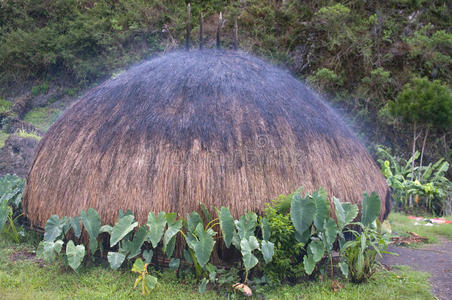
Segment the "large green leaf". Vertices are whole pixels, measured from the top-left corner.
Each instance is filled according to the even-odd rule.
[[[227,248],[229,248],[231,244],[235,231],[234,220],[231,214],[229,209],[225,207],[221,207],[221,209],[218,215],[219,215],[219,220],[220,226],[225,244]]]
[[[62,240],[52,241],[46,241],[44,240],[39,243],[36,254],[37,254],[37,258],[42,259],[44,259],[49,262],[53,262],[58,254],[60,253],[63,245],[64,244]]]
[[[367,193],[364,193],[362,201],[361,223],[365,226],[370,226],[376,219],[379,216],[380,212],[380,200],[378,195],[374,192],[369,196]]]
[[[254,231],[256,227],[257,223],[257,215],[253,212],[248,212],[240,218],[239,222],[236,223],[238,233],[241,241],[243,239],[247,239],[250,237],[254,235]]]
[[[168,227],[164,235],[163,240],[163,251],[168,255],[166,256],[171,257],[174,250],[176,240],[176,236],[182,226],[182,220],[180,220],[176,221],[176,219],[177,215],[173,213],[167,213],[166,216]]]
[[[316,264],[312,256],[308,255],[305,255],[303,258],[303,263],[305,271],[308,275],[311,275],[316,265]]]
[[[196,212],[192,212],[192,215],[188,214],[188,213],[186,214],[187,224],[187,229],[189,232],[193,232],[196,228],[199,223],[203,223],[201,216]]]
[[[8,206],[8,202],[7,199],[2,199],[4,200],[0,200],[0,232],[1,232],[7,220],[10,213],[11,208]]]
[[[349,224],[357,217],[358,213],[358,206],[355,204],[353,204],[346,202],[341,204],[343,208],[345,213],[345,217],[344,226],[346,226]]]
[[[202,202],[201,204],[200,202],[200,206],[205,218],[206,218],[207,222],[210,222],[212,219],[211,215]]]
[[[134,263],[131,270],[132,272],[141,273],[146,271],[146,267],[145,263],[140,259],[142,258],[137,258]]]
[[[145,274],[144,280],[146,292],[148,293],[155,288],[156,285],[158,281],[158,279],[154,276],[147,274]]]
[[[341,262],[339,264],[341,271],[346,278],[348,278],[349,270],[349,268],[347,262],[343,260],[341,260]]]
[[[150,231],[149,238],[152,244],[153,248],[156,248],[162,237],[164,232],[167,221],[166,222],[165,214],[164,212],[160,212],[157,217],[153,214],[155,213],[150,212],[148,216],[147,226],[148,226]]]
[[[114,246],[120,241],[138,225],[138,222],[135,222],[135,219],[133,215],[126,215],[121,218],[118,221],[113,227],[111,232],[110,241],[110,247]]]
[[[317,229],[321,230],[323,227],[329,216],[330,207],[325,190],[321,189],[320,190],[313,192],[312,197],[315,203],[316,209],[314,217],[314,224]]]
[[[102,225],[99,230],[99,234],[103,233],[107,233],[111,235],[111,232],[113,228],[110,225],[106,224],[107,225]]]
[[[101,225],[101,221],[97,212],[93,208],[89,208],[87,212],[83,211],[81,213],[81,218],[85,229],[88,233],[89,237],[89,247],[92,254],[96,252],[98,245],[97,239]]]
[[[66,249],[66,254],[68,261],[69,266],[75,271],[77,271],[81,264],[84,258],[85,254],[85,249],[84,245],[77,245],[76,247],[71,239],[67,244]]]
[[[331,218],[330,217],[324,227],[325,239],[325,246],[327,251],[330,252],[332,249],[333,245],[336,240],[339,231],[338,231],[336,222]]]
[[[264,217],[260,219],[260,223],[262,232],[262,236],[263,240],[267,241],[270,239],[271,235],[271,231],[269,223],[267,218]]]
[[[130,250],[129,258],[132,258],[141,253],[141,248],[146,240],[149,234],[149,232],[146,226],[141,226],[134,235],[132,242],[132,246],[133,246]]]
[[[19,207],[22,197],[22,195],[25,183],[25,179],[20,178],[16,175],[6,174],[0,178],[0,204],[5,199],[8,205],[13,205]]]
[[[63,231],[64,223],[64,221],[59,219],[60,218],[56,215],[52,215],[47,221],[45,227],[44,240],[52,242],[62,235]]]
[[[324,255],[325,250],[322,241],[318,240],[313,240],[309,245],[309,250],[315,263],[319,262],[322,258]]]
[[[171,258],[168,266],[170,269],[171,270],[177,270],[179,268],[180,264],[180,259],[172,258]]]
[[[81,234],[81,221],[79,217],[80,216],[69,217],[69,223],[71,226],[73,230],[74,234],[77,238],[80,238]]]
[[[215,242],[213,237],[216,233],[212,229],[204,230],[202,223],[199,223],[195,230],[196,237],[199,239],[194,243],[194,247],[193,249],[197,260],[200,266],[203,267],[209,262],[210,258]]]
[[[153,250],[144,250],[143,253],[143,258],[144,258],[146,263],[150,263],[152,259],[153,255]]]
[[[256,236],[251,236],[247,239],[243,238],[240,243],[242,257],[245,269],[248,271],[254,267],[258,263],[258,259],[254,256],[252,252],[257,249],[259,248],[259,243],[255,237]]]
[[[261,251],[263,255],[263,257],[266,263],[268,263],[271,261],[274,254],[274,243],[271,242],[266,240],[263,240],[261,243]]]
[[[334,203],[335,209],[336,218],[338,227],[341,229],[344,228],[345,224],[345,212],[341,202],[337,198],[333,196],[332,198]]]
[[[127,256],[123,254],[118,252],[108,252],[107,258],[109,262],[111,267],[113,270],[117,270],[122,264],[124,261],[126,257]]]
[[[292,200],[291,205],[290,216],[296,230],[300,235],[304,234],[309,228],[312,224],[316,213],[316,204],[314,199],[308,195],[303,199],[299,193],[297,193]]]

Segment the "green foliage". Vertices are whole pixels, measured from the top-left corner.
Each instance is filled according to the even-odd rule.
[[[164,212],[160,212],[156,218],[154,214],[155,213],[150,212],[148,216],[147,226],[149,227],[150,234],[149,238],[152,244],[153,248],[156,248],[163,235],[167,221],[166,223],[165,213]]]
[[[389,237],[376,230],[376,228],[372,228],[361,223],[353,223],[360,227],[360,231],[348,230],[350,232],[355,236],[355,240],[346,242],[341,249],[341,253],[345,259],[347,266],[343,266],[347,269],[346,273],[349,275],[352,282],[359,283],[367,281],[376,271],[376,262],[377,254],[381,259],[381,253],[385,251],[390,242]]]
[[[6,141],[10,134],[2,130],[0,130],[0,148],[4,147]]]
[[[43,259],[51,263],[55,260],[57,255],[61,252],[62,247],[64,243],[62,240],[52,241],[47,241],[43,240],[45,241],[41,241],[37,249],[36,253],[38,258]]]
[[[380,200],[378,196],[374,191],[370,196],[366,193],[364,193],[362,201],[361,222],[363,226],[367,227],[372,226],[372,225],[378,217],[380,213]]]
[[[21,203],[23,191],[25,184],[25,180],[15,175],[7,174],[0,178],[0,231],[5,233],[17,243],[19,242],[19,238],[18,233],[16,227],[16,222],[18,218],[22,216],[22,210]]]
[[[419,158],[419,152],[416,152],[414,156],[407,161],[391,155],[390,150],[382,146],[378,146],[377,151],[378,161],[382,168],[382,172],[392,190],[396,208],[406,210],[410,209],[407,201],[410,195],[415,196],[416,200],[413,205],[424,208],[434,214],[442,214],[446,205],[448,199],[452,193],[452,183],[446,176],[450,164],[442,158],[437,161],[421,168],[415,166],[414,173],[414,179],[411,178],[411,162]],[[419,182],[417,179],[419,171],[423,171]]]
[[[176,214],[174,213],[167,213],[166,216],[168,227],[163,237],[163,250],[169,258],[170,257],[171,257],[175,248],[176,236],[179,231],[182,227],[182,220],[176,220]]]
[[[112,229],[110,239],[110,246],[113,247],[128,234],[137,226],[138,226],[138,222],[135,222],[135,219],[133,215],[126,215],[121,218],[117,222]]]
[[[79,245],[75,246],[73,242],[74,241],[69,241],[66,246],[66,254],[68,261],[68,265],[75,271],[77,271],[81,264],[85,255],[85,249],[84,245]]]
[[[2,98],[0,98],[0,113],[6,113],[10,112],[12,105],[12,103],[11,102],[6,100]]]
[[[90,208],[89,208],[87,212],[83,211],[81,213],[81,219],[83,223],[85,229],[89,235],[89,249],[93,255],[96,251],[98,247],[98,243],[97,238],[98,237],[101,225],[101,221],[98,214],[94,209]]]
[[[424,124],[431,127],[439,129],[446,129],[452,127],[452,94],[446,85],[441,84],[439,80],[430,81],[426,78],[415,78],[411,84],[407,84],[397,97],[396,101],[391,104],[390,109],[394,115],[402,117],[405,122],[411,123]]]
[[[29,132],[24,129],[22,129],[15,132],[15,133],[18,137],[25,138],[33,138],[39,141],[42,137],[40,135],[33,131]]]
[[[322,68],[318,70],[314,72],[314,74],[308,77],[307,80],[310,84],[314,85],[321,91],[329,92],[333,92],[337,87],[342,85],[343,84],[343,80],[333,71],[327,68]]]
[[[226,207],[221,207],[220,213],[218,213],[220,226],[221,230],[223,233],[223,237],[226,247],[229,248],[232,242],[232,241],[234,234],[234,220],[229,210],[230,209],[224,208]]]
[[[150,291],[154,289],[158,281],[156,277],[149,275],[147,270],[148,264],[149,263],[145,263],[139,258],[138,258],[133,265],[132,270],[132,272],[138,273],[139,275],[135,282],[134,287],[135,289],[141,282],[141,286],[142,294],[143,296],[149,295]]]
[[[27,113],[24,117],[24,121],[31,123],[35,127],[43,132],[47,131],[50,127],[57,119],[62,112],[58,109],[46,107],[35,107]]]
[[[48,82],[44,82],[44,83],[38,86],[33,86],[32,89],[32,94],[33,96],[37,96],[41,94],[46,94],[49,88],[49,86]]]
[[[109,262],[112,269],[115,270],[119,269],[119,268],[122,264],[126,258],[126,255],[122,253],[118,252],[108,252],[107,256],[108,262]]]
[[[142,292],[147,295],[157,282],[157,278],[148,276],[147,267],[151,262],[154,252],[150,247],[156,248],[163,239],[163,250],[170,259],[169,267],[178,272],[181,267],[181,260],[172,257],[178,232],[185,240],[187,248],[183,250],[186,263],[194,267],[197,278],[201,280],[199,290],[203,293],[209,283],[216,286],[231,285],[232,280],[236,282],[235,271],[227,272],[214,266],[210,262],[217,232],[212,229],[219,225],[222,234],[240,252],[245,273],[243,284],[247,283],[248,277],[258,268],[266,275],[260,279],[254,278],[251,282],[255,284],[279,281],[292,276],[294,280],[303,273],[312,274],[325,256],[329,258],[332,270],[332,255],[333,245],[338,241],[341,248],[341,258],[340,267],[345,275],[354,274],[355,262],[353,256],[355,244],[345,242],[343,232],[358,214],[357,206],[349,203],[342,203],[333,197],[337,222],[329,216],[330,207],[326,192],[321,189],[301,198],[300,189],[295,193],[286,197],[282,196],[266,209],[265,216],[259,217],[252,211],[241,216],[239,220],[234,220],[229,210],[224,207],[217,211],[218,218],[212,219],[205,226],[200,215],[196,212],[187,215],[185,219],[179,219],[175,213],[149,213],[147,225],[136,228],[138,224],[130,211],[120,212],[118,220],[114,226],[106,225],[102,226],[97,212],[92,208],[81,212],[81,218],[51,216],[46,225],[45,239],[38,246],[39,257],[52,261],[60,254],[64,244],[63,239],[71,229],[80,236],[82,230],[80,221],[90,237],[90,251],[93,256],[97,249],[97,238],[100,233],[110,234],[107,259],[112,269],[117,270],[127,261],[135,260],[132,271],[140,274],[135,285],[142,284]],[[362,208],[363,224],[359,223],[370,234],[370,225],[374,224],[380,210],[378,196],[374,193],[370,196],[364,195]],[[74,271],[78,271],[85,257],[85,247],[70,240],[66,243],[65,259]],[[357,256],[357,267],[360,272],[369,273],[361,267],[370,250],[376,247],[375,238],[370,238],[368,242],[370,246],[364,247],[367,238],[353,231],[359,238],[362,251]],[[375,261],[369,258],[369,266],[373,268]]]

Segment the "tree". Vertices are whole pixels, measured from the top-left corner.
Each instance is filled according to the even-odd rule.
[[[390,110],[393,115],[402,118],[404,122],[412,124],[413,128],[413,136],[412,153],[414,157],[416,149],[416,140],[424,133],[424,138],[420,158],[419,179],[421,171],[426,141],[431,130],[442,130],[452,128],[452,94],[448,87],[437,80],[431,81],[426,78],[415,78],[412,83],[405,85],[403,89],[398,95],[395,101],[390,104]],[[414,180],[414,159],[412,159],[412,166],[411,179]]]

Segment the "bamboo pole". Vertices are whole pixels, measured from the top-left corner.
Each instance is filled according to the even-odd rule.
[[[220,12],[219,17],[217,32],[217,49],[221,49],[221,29],[223,21],[222,12]]]
[[[237,51],[238,49],[238,31],[237,16],[235,16],[234,21],[234,50]]]
[[[187,25],[186,42],[186,50],[188,51],[190,48],[190,42],[191,24],[191,8],[190,3],[188,3],[187,8]]]
[[[199,47],[201,51],[203,48],[203,15],[201,12],[200,17],[200,43]]]

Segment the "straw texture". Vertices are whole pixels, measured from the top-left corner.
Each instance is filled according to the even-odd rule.
[[[360,204],[362,193],[376,191],[382,199],[380,218],[384,218],[390,211],[390,191],[380,171],[366,150],[335,113],[314,93],[288,73],[244,53],[212,50],[175,52],[149,60],[106,82],[88,92],[59,118],[40,142],[28,177],[23,203],[26,213],[34,226],[44,227],[46,220],[53,214],[72,216],[91,207],[98,211],[103,223],[115,223],[120,209],[130,209],[143,224],[149,211],[177,212],[181,215],[199,209],[200,201],[213,211],[214,207],[228,206],[236,217],[247,210],[262,211],[266,203],[283,193],[290,193],[302,185],[306,193],[323,186],[330,196],[334,195],[342,200]]]

